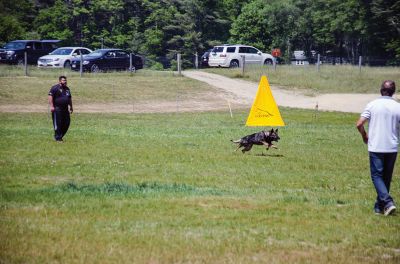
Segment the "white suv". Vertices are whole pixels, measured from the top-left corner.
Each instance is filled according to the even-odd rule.
[[[212,50],[210,54],[208,63],[210,67],[230,67],[232,68],[237,67],[241,67],[242,61],[242,56],[246,57],[245,58],[245,64],[271,65],[274,63],[275,59],[271,54],[263,53],[259,50],[251,46],[243,45],[222,45],[220,46],[215,46]]]
[[[80,54],[85,55],[86,55],[92,52],[90,49],[83,47],[61,47],[53,51],[48,55],[43,56],[38,59],[37,63],[38,67],[43,68],[70,68],[73,59],[75,58],[79,58]]]

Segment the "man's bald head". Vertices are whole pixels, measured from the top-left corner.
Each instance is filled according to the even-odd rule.
[[[395,92],[396,88],[395,86],[395,82],[391,80],[386,80],[382,83],[381,88],[381,90],[380,91],[382,96],[392,96]]]

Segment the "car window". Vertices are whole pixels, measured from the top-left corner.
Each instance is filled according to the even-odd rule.
[[[21,49],[25,48],[25,43],[21,42],[10,42],[6,44],[4,48],[7,49]]]
[[[250,47],[247,48],[247,53],[257,54],[258,50],[254,48]]]
[[[34,43],[33,48],[35,50],[41,50],[42,48],[42,43],[38,42],[34,42],[33,45]]]
[[[123,51],[116,51],[116,57],[121,58],[125,58],[130,56],[125,52]]]
[[[228,47],[227,49],[227,53],[235,53],[236,47]]]
[[[98,57],[99,57],[103,55],[105,53],[100,50],[96,50],[92,52],[87,56]]]
[[[114,51],[111,51],[107,52],[105,56],[108,58],[114,58],[115,56],[115,52]]]
[[[72,49],[58,48],[60,49],[57,49],[50,53],[53,55],[69,55],[72,51]]]
[[[78,52],[80,51],[83,55],[89,54],[91,52],[89,50],[85,49],[80,49]]]
[[[219,53],[223,52],[224,47],[215,47],[212,49],[212,53],[216,53],[219,52]]]
[[[239,53],[247,53],[247,49],[248,51],[247,47],[239,47]]]
[[[44,42],[42,42],[42,48],[48,50],[56,49],[57,47],[58,46],[54,43]]]

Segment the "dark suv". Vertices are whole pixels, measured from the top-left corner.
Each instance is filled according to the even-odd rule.
[[[36,64],[39,57],[43,56],[48,54],[57,48],[57,43],[61,40],[15,40],[6,44],[0,51],[0,62],[3,62],[13,64],[24,64],[24,53],[27,52],[27,60],[28,64]]]

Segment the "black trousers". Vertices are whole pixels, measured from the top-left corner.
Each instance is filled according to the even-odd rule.
[[[68,110],[55,110],[52,114],[53,125],[54,129],[54,136],[55,140],[60,141],[61,141],[64,136],[67,132],[70,125],[70,114]]]

